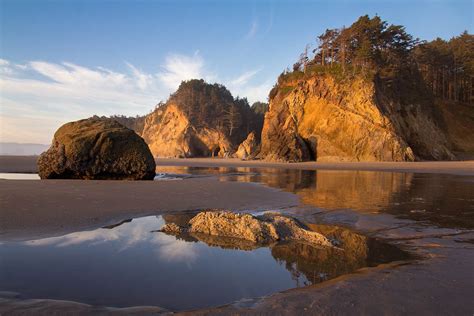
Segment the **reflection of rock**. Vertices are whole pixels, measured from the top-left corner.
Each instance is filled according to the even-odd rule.
[[[166,224],[161,231],[176,236],[176,238],[191,242],[201,241],[210,246],[218,247],[226,249],[253,250],[263,246],[268,246],[273,257],[284,265],[291,274],[295,280],[299,281],[301,276],[305,276],[302,281],[308,280],[312,285],[344,274],[351,273],[363,267],[372,266],[392,261],[408,259],[408,254],[396,247],[356,233],[344,228],[329,225],[311,224],[306,224],[308,233],[315,233],[334,242],[338,247],[320,247],[320,243],[311,243],[304,239],[286,239],[274,240],[265,244],[259,243],[238,237],[240,227],[242,223],[249,223],[255,220],[275,225],[275,232],[280,232],[284,229],[276,224],[279,220],[283,221],[285,228],[288,220],[298,226],[303,225],[290,218],[273,214],[268,214],[256,217],[246,214],[251,217],[225,212],[214,212],[216,218],[225,217],[218,220],[208,220],[209,212],[201,212],[203,218],[198,221],[207,227],[207,231],[218,230],[233,231],[234,236],[213,235],[201,232],[192,232],[192,223],[188,219],[190,214],[174,214],[165,220]],[[229,228],[229,218],[233,220],[234,226]],[[211,222],[215,227],[209,228]],[[181,225],[187,221],[190,224]],[[227,216],[231,214],[237,216]]]
[[[126,219],[128,220],[124,220],[115,224],[113,224],[101,227],[104,229],[112,229],[122,225],[126,223],[128,223],[132,222],[133,219]]]
[[[68,123],[60,127],[54,136],[52,146],[38,158],[38,164],[39,175],[43,179],[64,178],[69,179],[109,179],[152,180],[155,175],[155,162],[147,145],[142,138],[133,131],[110,119],[92,118]]]
[[[191,219],[197,214],[197,211],[188,211],[186,212],[182,212],[174,214],[175,213],[161,215],[161,216],[164,220],[167,223],[173,223],[177,225],[178,226],[186,226]]]
[[[161,231],[174,234],[183,233],[198,233],[221,237],[237,238],[247,240],[253,243],[260,244],[269,244],[277,241],[292,240],[298,240],[321,246],[332,246],[331,242],[323,235],[319,233],[307,230],[302,224],[291,218],[279,215],[271,214],[267,214],[256,217],[249,214],[240,214],[222,211],[220,212],[203,212],[199,213],[189,221],[188,226],[179,226],[175,223],[169,223],[164,226]]]
[[[223,248],[224,249],[248,250],[253,250],[259,248],[259,245],[245,239],[228,237],[216,236],[207,234],[199,233],[192,233],[189,235],[197,240],[205,243],[210,246]]]
[[[240,144],[236,153],[236,155],[238,158],[246,160],[247,159],[253,159],[258,153],[259,148],[259,144],[256,137],[254,132],[251,132],[244,141]]]

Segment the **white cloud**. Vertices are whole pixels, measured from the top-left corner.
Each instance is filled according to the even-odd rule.
[[[197,78],[202,78],[209,82],[219,82],[227,86],[234,96],[247,97],[250,101],[265,100],[271,85],[268,81],[258,82],[256,78],[262,68],[246,71],[230,80],[219,80],[217,75],[209,71],[203,58],[197,52],[191,55],[170,54],[166,58],[159,73],[148,73],[138,68],[131,63],[126,63],[128,71],[120,72],[100,67],[87,67],[68,62],[56,63],[41,61],[31,61],[24,64],[17,64],[0,58],[0,142],[8,142],[49,143],[56,129],[66,122],[96,115],[109,115],[118,114],[129,115],[146,114],[161,100],[166,100],[170,93],[174,92],[182,81]]]
[[[254,38],[258,30],[258,23],[257,19],[253,19],[252,23],[251,24],[250,28],[246,34],[244,38],[247,40]]]
[[[251,78],[252,78],[262,69],[256,69],[258,70],[253,70],[244,72],[244,73],[235,79],[230,82],[231,85],[237,86],[241,86],[247,84]]]
[[[165,86],[171,90],[175,90],[183,80],[187,80],[191,79],[200,78],[210,81],[217,76],[210,73],[206,73],[204,66],[204,60],[199,54],[199,52],[195,52],[192,56],[188,56],[176,54],[169,55],[166,59],[165,63],[162,67],[163,71],[158,74],[158,78],[163,82]]]
[[[153,76],[145,73],[138,69],[136,67],[129,63],[127,63],[127,66],[131,69],[132,73],[136,79],[137,81],[137,85],[141,90],[145,90],[150,86],[153,84]],[[106,70],[110,73],[111,71]]]
[[[163,225],[165,221],[160,217],[151,216],[131,220],[132,222],[121,225],[112,229],[97,229],[89,231],[76,232],[61,236],[22,242],[23,245],[34,247],[65,247],[79,245],[87,245],[91,247],[105,243],[116,242],[118,251],[122,252],[132,247],[140,244],[147,245],[152,249],[159,258],[171,262],[181,262],[190,263],[196,260],[199,256],[198,249],[198,244],[194,242],[186,242],[160,232],[152,232]]]
[[[273,80],[267,80],[263,82],[256,83],[255,76],[263,69],[258,67],[258,69],[246,71],[236,78],[229,82],[228,87],[232,92],[234,96],[245,97],[249,100],[250,104],[256,101],[266,101],[269,92],[273,84]]]
[[[0,74],[12,74],[13,72],[13,70],[10,65],[10,62],[4,59],[0,59]]]
[[[234,96],[246,97],[251,105],[254,102],[259,101],[266,102],[268,97],[269,92],[273,86],[274,82],[270,80],[268,80],[262,83],[253,85],[247,85],[237,88],[233,89]]]

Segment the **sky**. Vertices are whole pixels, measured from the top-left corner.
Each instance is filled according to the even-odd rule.
[[[415,1],[401,0],[263,1],[192,1],[180,0],[172,1],[54,0],[0,0],[0,142],[50,143],[56,129],[66,122],[96,115],[120,114],[130,116],[147,114],[161,101],[165,101],[183,79],[202,78],[211,83],[217,82],[225,85],[234,96],[247,97],[250,102],[265,101],[279,74],[294,63],[307,44],[316,45],[315,37],[327,29],[351,25],[360,15],[378,15],[390,23],[404,25],[410,34],[421,39],[429,40],[439,37],[448,39],[466,30],[473,34],[473,0],[445,0]]]

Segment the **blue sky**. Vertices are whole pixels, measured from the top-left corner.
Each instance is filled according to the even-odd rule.
[[[406,26],[407,31],[417,37],[428,40],[439,37],[447,39],[466,30],[473,32],[473,0],[438,1],[234,1],[110,1],[72,0],[54,1],[0,0],[1,41],[0,54],[1,141],[32,142],[48,143],[56,129],[65,122],[97,114],[101,115],[120,114],[131,115],[148,113],[160,100],[165,100],[183,79],[200,77],[225,84],[233,94],[248,98],[251,102],[265,99],[280,72],[293,63],[306,45],[315,43],[315,37],[326,29],[351,25],[361,14],[378,15],[389,22]]]

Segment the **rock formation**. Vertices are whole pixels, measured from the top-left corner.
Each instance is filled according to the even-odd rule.
[[[225,211],[213,212],[201,212],[192,218],[186,226],[180,226],[175,223],[168,223],[160,230],[163,232],[177,234],[187,233],[196,234],[203,234],[220,237],[242,239],[255,244],[266,245],[279,241],[287,241],[294,240],[303,241],[315,245],[331,247],[332,243],[322,234],[308,230],[300,223],[294,219],[285,216],[273,214],[267,214],[255,217],[250,214],[239,214]]]
[[[43,179],[107,179],[152,180],[155,175],[155,162],[149,148],[142,138],[133,131],[111,119],[92,118],[68,123],[60,127],[55,134],[50,148],[39,157],[38,162],[39,175]]]
[[[170,97],[168,101],[146,117],[142,136],[149,145],[154,157],[208,157],[213,156],[226,157],[232,155],[243,140],[253,131],[260,135],[261,127],[258,122],[258,118],[245,99],[234,99],[230,93],[224,86],[216,84],[209,84],[201,80],[191,80],[182,83],[177,91]]]
[[[310,283],[315,284],[344,274],[353,272],[360,268],[368,266],[375,266],[393,261],[410,259],[410,255],[397,247],[337,226],[307,223],[303,226],[309,230],[304,229],[302,224],[291,218],[274,214],[270,214],[254,217],[248,214],[236,214],[229,212],[216,212],[211,216],[211,212],[207,211],[199,213],[178,213],[164,217],[166,225],[159,231],[172,235],[179,239],[189,242],[203,242],[210,246],[228,249],[253,250],[262,247],[268,247],[273,257],[284,266],[297,280],[302,273]],[[268,224],[275,225],[271,231],[277,231],[279,235],[277,241],[267,234],[265,238],[259,238],[262,234],[256,233],[265,231],[260,227]],[[306,236],[307,232],[316,234],[316,240]],[[324,236],[324,245],[329,245],[321,247],[320,236]],[[246,224],[253,228],[243,228]],[[192,216],[196,216],[196,220],[192,221]],[[304,233],[300,235],[300,229],[303,229]],[[246,240],[241,236],[247,236]],[[276,225],[279,222],[284,224]],[[248,233],[251,229],[253,233]],[[326,240],[331,242],[326,244]]]
[[[235,155],[239,158],[245,160],[247,159],[251,159],[255,158],[258,153],[259,149],[259,144],[257,140],[257,138],[254,132],[251,132],[248,136],[239,146],[237,151]]]
[[[421,99],[409,103],[398,100],[385,91],[377,80],[361,76],[357,76],[344,80],[338,80],[330,74],[317,74],[310,76],[281,76],[277,85],[271,92],[270,107],[265,119],[263,130],[260,156],[268,160],[281,161],[305,161],[309,160],[328,161],[412,161],[418,159],[452,159],[448,141],[431,109],[426,106],[426,100]]]

